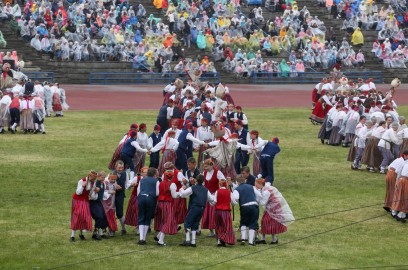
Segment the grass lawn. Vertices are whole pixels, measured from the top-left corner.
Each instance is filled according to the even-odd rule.
[[[46,118],[47,135],[0,134],[0,176],[3,189],[0,196],[0,269],[47,269],[51,268],[70,269],[223,269],[325,269],[375,266],[404,265],[408,247],[406,240],[407,225],[395,222],[382,208],[385,191],[384,175],[353,171],[346,159],[348,149],[322,145],[317,138],[318,126],[313,126],[307,119],[310,110],[306,108],[295,109],[268,109],[246,110],[252,128],[257,128],[264,140],[278,135],[282,151],[275,160],[275,185],[287,199],[297,221],[290,225],[288,232],[279,237],[279,245],[237,246],[226,248],[217,248],[214,239],[206,238],[207,230],[198,240],[196,249],[179,247],[185,235],[166,236],[167,247],[156,247],[152,234],[148,235],[148,246],[137,246],[134,229],[129,227],[127,235],[97,242],[92,240],[89,233],[86,241],[69,242],[71,197],[78,180],[86,175],[89,169],[105,169],[117,144],[132,122],[146,123],[150,132],[156,117],[157,111],[87,111],[67,112],[64,118]],[[399,108],[400,115],[408,116],[408,106]],[[238,207],[235,207],[236,218],[234,225],[238,228]],[[334,214],[339,210],[349,210]]]

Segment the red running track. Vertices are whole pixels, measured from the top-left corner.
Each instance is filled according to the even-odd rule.
[[[70,106],[70,110],[136,110],[159,109],[163,101],[162,90],[165,85],[64,85],[60,86],[66,90],[67,101]],[[244,108],[279,108],[302,107],[311,107],[311,91],[315,85],[240,85],[228,85],[231,94],[235,101],[236,105],[240,105]],[[408,105],[408,86],[402,85],[397,91],[395,98],[397,105]],[[389,85],[378,85],[377,89],[384,91],[389,90]]]

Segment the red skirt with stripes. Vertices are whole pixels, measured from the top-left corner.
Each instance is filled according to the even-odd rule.
[[[137,196],[133,191],[129,200],[125,216],[125,222],[123,222],[127,225],[134,226],[138,226],[138,205]],[[136,188],[138,187],[133,187]]]
[[[118,145],[115,151],[112,156],[110,163],[108,164],[108,168],[112,170],[115,169],[115,165],[116,161],[120,159],[120,154],[122,149],[124,145],[124,143],[122,143]]]
[[[403,212],[404,213],[408,213],[408,178],[406,177],[400,177],[398,181],[397,187],[395,190],[391,209],[397,211]]]
[[[165,150],[160,161],[159,166],[159,175],[161,176],[164,172],[164,164],[167,162],[172,162],[174,166],[176,158],[177,157],[175,152],[171,150]]]
[[[89,201],[83,200],[72,199],[71,220],[71,229],[74,230],[83,230],[92,231],[92,218],[90,210]]]
[[[199,148],[197,161],[198,167],[200,171],[203,171],[203,166],[202,161],[203,163],[203,152],[209,148],[203,145],[200,145]],[[212,140],[205,140],[205,143],[208,143]]]
[[[108,223],[109,231],[110,231],[114,232],[118,230],[117,222],[116,221],[115,210],[113,209],[109,209],[109,210],[105,212]]]
[[[395,171],[396,170],[391,169],[389,170],[388,171],[386,177],[386,193],[384,203],[384,207],[391,208],[393,199],[394,198],[395,186],[397,175]]]
[[[215,210],[214,216],[215,218],[215,228],[216,238],[221,240],[230,245],[234,245],[236,240],[235,235],[235,234],[232,222],[231,212],[229,211],[219,210]]]
[[[177,229],[178,225],[176,222],[174,207],[174,202],[164,201],[159,201],[156,209],[155,218],[155,230],[163,233],[172,235],[177,234]]]
[[[187,214],[187,203],[185,198],[176,198],[178,199],[174,199],[175,211],[175,216],[177,225],[178,224],[183,224],[186,218]]]
[[[283,233],[287,231],[287,227],[274,219],[265,211],[262,218],[261,223],[261,233],[264,234],[279,234]]]
[[[261,174],[261,170],[260,157],[260,153],[258,150],[255,154],[254,152],[253,163],[253,175],[257,178],[258,175]]]
[[[215,206],[210,205],[207,201],[206,206],[203,214],[201,228],[204,229],[215,229]]]
[[[134,154],[133,160],[135,167],[135,172],[140,172],[141,168],[144,167],[145,163],[146,153],[138,151],[136,151],[135,156]]]

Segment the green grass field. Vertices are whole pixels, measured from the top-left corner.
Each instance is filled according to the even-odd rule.
[[[307,119],[310,109],[268,109],[246,110],[252,128],[257,128],[264,140],[278,135],[282,151],[275,160],[275,185],[286,198],[297,220],[291,224],[287,233],[279,236],[279,245],[237,246],[226,248],[217,248],[214,239],[206,238],[207,230],[198,238],[197,249],[178,247],[185,235],[166,236],[167,247],[156,247],[152,234],[148,235],[148,246],[138,246],[134,229],[129,227],[127,235],[100,241],[92,241],[89,233],[86,241],[69,242],[71,196],[79,179],[86,175],[89,169],[105,170],[117,144],[132,122],[145,122],[151,132],[157,111],[101,111],[67,112],[64,118],[46,118],[47,135],[0,134],[0,175],[3,188],[0,197],[0,269],[199,269],[203,268],[216,269],[324,269],[400,265],[404,265],[408,248],[406,237],[407,225],[396,222],[382,209],[385,190],[384,175],[352,171],[346,157],[348,149],[322,145],[316,137],[319,127],[311,124]],[[400,115],[408,115],[408,107],[400,107]],[[238,229],[238,207],[235,207],[236,219],[234,225]]]

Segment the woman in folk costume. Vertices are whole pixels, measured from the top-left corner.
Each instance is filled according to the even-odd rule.
[[[408,150],[408,128],[404,128],[403,130],[398,133],[401,133],[402,135],[402,142],[400,146],[400,153],[402,153],[406,150]]]
[[[119,229],[118,228],[115,215],[115,201],[116,185],[117,173],[112,171],[104,181],[104,194],[102,203],[108,223],[109,232],[109,236],[114,236],[115,232]]]
[[[394,197],[393,197],[391,209],[393,210],[393,214],[394,213],[400,212],[396,215],[396,220],[405,223],[408,211],[408,165],[405,161],[404,164],[400,173],[400,177],[397,180],[396,184],[396,188],[394,192]]]
[[[42,99],[38,96],[37,96],[33,98],[34,108],[33,114],[34,120],[34,127],[35,131],[34,132],[35,134],[40,132],[43,134],[45,134],[44,120],[45,116],[45,108],[43,99]]]
[[[247,141],[248,146],[250,146],[253,154],[254,155],[253,160],[253,167],[252,169],[253,175],[257,176],[261,173],[260,154],[263,148],[267,141],[265,141],[261,138],[259,136],[259,132],[256,130],[252,130],[249,135],[250,137]]]
[[[154,147],[151,150],[152,154],[160,150],[162,151],[162,157],[160,161],[159,168],[159,175],[162,175],[165,171],[164,164],[167,162],[175,163],[175,159],[177,158],[175,153],[177,149],[179,144],[177,139],[175,139],[176,133],[174,130],[170,130],[165,138]]]
[[[268,182],[265,186],[265,179],[256,179],[256,187],[262,190],[262,198],[260,203],[265,209],[264,213],[262,217],[261,226],[261,239],[256,243],[262,244],[266,244],[265,235],[270,234],[272,235],[272,240],[271,244],[278,244],[278,240],[277,235],[283,233],[287,231],[287,226],[295,220],[291,210],[288,204],[285,199],[279,191],[274,187],[268,184]]]
[[[342,107],[342,104],[338,103],[336,106],[336,113],[331,114],[332,120],[332,131],[329,138],[328,143],[329,145],[333,145],[335,146],[340,145],[341,137],[343,137],[339,133],[340,130],[342,125],[343,119],[346,115],[346,113],[344,109],[348,109]]]
[[[138,135],[136,140],[139,144],[140,147],[144,149],[150,149],[151,147],[149,144],[148,138],[149,138],[146,132],[147,129],[146,124],[142,123],[141,125],[140,123]],[[144,152],[136,151],[134,158],[133,156],[133,161],[135,165],[135,172],[139,172],[142,167],[144,167],[145,163],[146,153]]]
[[[344,129],[345,137],[343,147],[347,147],[352,143],[355,136],[356,130],[357,124],[358,126],[359,121],[361,121],[359,111],[359,106],[355,105],[352,105],[351,110],[345,121],[345,131]]]
[[[138,225],[138,209],[137,190],[141,179],[147,176],[147,173],[148,167],[144,167],[140,169],[140,174],[137,175],[132,179],[126,183],[126,187],[127,189],[131,187],[133,187],[130,199],[129,198],[127,209],[126,211],[124,224],[131,226],[137,227]]]
[[[166,233],[172,235],[177,234],[177,226],[174,200],[178,197],[176,184],[172,181],[174,174],[174,170],[170,170],[165,172],[165,178],[160,182],[159,187],[158,205],[157,205],[154,222],[154,229],[159,232],[155,239],[159,246],[165,246],[164,239]]]
[[[52,95],[52,108],[55,113],[55,117],[60,117],[62,114],[61,95],[60,89],[59,89],[57,84],[53,84],[55,85],[51,87]]]
[[[321,124],[324,122],[327,110],[327,108],[331,108],[333,105],[331,101],[332,96],[331,95],[327,90],[323,88],[321,92],[321,96],[318,101],[317,101],[310,117],[308,118],[315,124]]]
[[[92,170],[87,176],[78,181],[76,192],[72,196],[71,221],[71,236],[70,240],[75,242],[75,234],[76,230],[80,230],[80,240],[86,240],[83,234],[83,230],[92,231],[92,219],[90,210],[89,199],[90,192],[96,179],[96,172]]]
[[[231,214],[231,199],[232,193],[227,187],[227,181],[223,179],[219,181],[219,189],[215,192],[214,197],[214,201],[210,203],[214,206],[215,210],[214,214],[215,226],[215,234],[217,241],[217,245],[221,247],[225,247],[227,243],[229,245],[234,245],[236,241],[233,225]]]
[[[133,131],[137,131],[138,127],[139,126],[135,123],[134,123],[130,125],[130,129],[124,136],[120,141],[115,151],[114,152],[110,162],[108,165],[108,168],[112,170],[116,169],[115,168],[116,161],[120,159],[120,154],[124,144],[130,137],[130,132]]]
[[[365,124],[367,120],[365,115],[361,115],[363,116],[359,116],[359,122],[354,129],[354,133],[353,137],[351,141],[351,146],[348,154],[347,161],[354,162],[357,157],[361,168],[361,163],[360,163],[363,151],[364,151],[366,138],[363,139],[364,142],[358,143],[359,139],[359,134],[361,130],[365,127]],[[364,149],[360,151],[357,146],[360,145],[360,148]],[[371,123],[370,128],[372,128],[372,124]],[[369,137],[371,134],[370,132]],[[360,135],[363,136],[363,134]]]
[[[196,137],[197,139],[205,142],[206,144],[214,140],[214,135],[211,131],[209,126],[208,125],[208,121],[206,118],[202,118],[201,121],[201,126],[197,128],[196,133]],[[198,165],[201,172],[203,168],[202,162],[204,161],[203,152],[208,149],[208,145],[203,144],[205,145],[199,145],[198,158]]]
[[[379,168],[382,161],[382,156],[380,151],[378,148],[378,144],[381,139],[383,134],[386,130],[385,127],[386,123],[385,121],[381,121],[378,125],[372,132],[371,137],[369,137],[364,150],[362,160],[362,164],[366,164],[367,165],[367,169],[371,172],[375,172],[375,168]]]
[[[20,113],[21,111],[20,126],[23,131],[24,129],[24,134],[25,134],[30,131],[30,132],[34,130],[33,112],[34,106],[34,102],[31,95],[33,93],[34,89],[34,84],[30,82],[25,83],[24,98],[20,103]]]
[[[0,103],[0,133],[4,133],[4,129],[7,127],[10,127],[10,111],[9,107],[12,102],[12,92],[8,92],[8,94],[6,94],[1,98]]]

